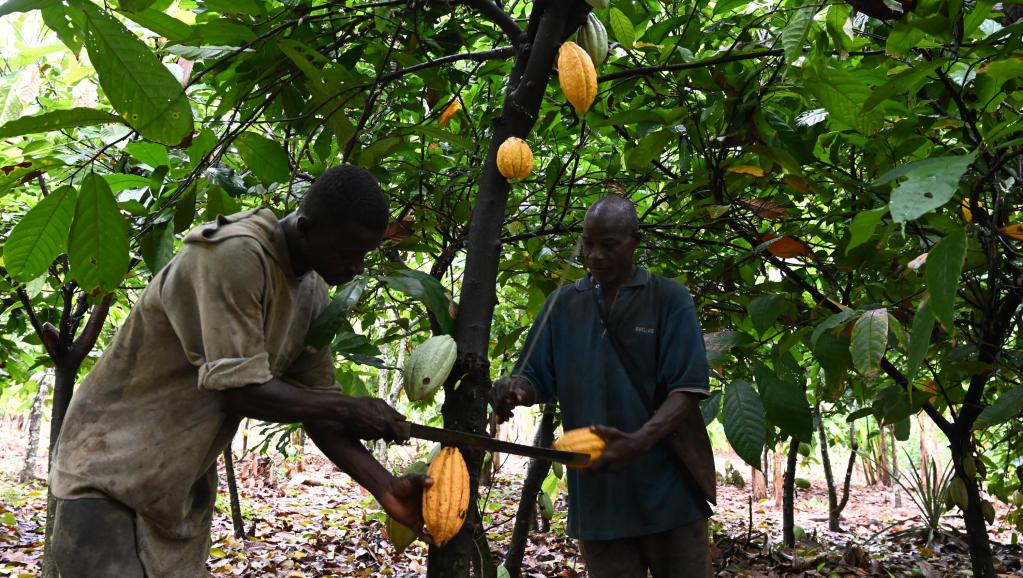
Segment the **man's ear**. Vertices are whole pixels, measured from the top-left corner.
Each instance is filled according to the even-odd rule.
[[[298,214],[295,225],[297,231],[303,234],[303,236],[307,236],[312,228],[313,223],[310,217],[302,214]]]

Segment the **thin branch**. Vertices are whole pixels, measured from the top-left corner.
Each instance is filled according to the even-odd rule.
[[[521,43],[524,37],[524,32],[511,16],[491,0],[464,0],[466,5],[476,8],[481,14],[499,27],[508,38],[512,45],[516,46]]]
[[[481,62],[509,57],[514,55],[516,50],[514,46],[506,46],[484,51],[450,55],[415,65],[381,76],[379,80],[380,85],[383,85],[409,74],[448,63],[466,60]]]
[[[75,340],[69,352],[73,363],[80,363],[94,346],[100,334],[108,313],[114,293],[107,293],[103,298],[99,304],[94,307],[87,323],[79,337]]]

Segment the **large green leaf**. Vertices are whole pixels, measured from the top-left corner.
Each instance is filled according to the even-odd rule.
[[[850,17],[852,13],[852,6],[844,3],[832,4],[828,7],[825,23],[828,33],[835,48],[845,53],[851,50],[853,45],[853,31]]]
[[[877,180],[875,184],[882,185],[900,178],[904,178],[892,192],[889,205],[894,222],[901,223],[918,218],[948,202],[957,190],[959,181],[975,158],[975,153],[966,155],[937,157],[906,164],[890,171]]]
[[[705,424],[709,426],[718,416],[721,407],[722,397],[721,391],[713,391],[706,399],[701,402],[701,411]]]
[[[411,269],[401,269],[393,274],[379,279],[393,288],[408,294],[424,302],[435,317],[443,333],[452,334],[454,330],[454,321],[449,311],[449,301],[444,288],[437,279],[426,273]]]
[[[10,276],[19,282],[27,282],[43,274],[54,260],[66,250],[69,229],[75,212],[76,192],[71,186],[64,186],[54,191],[34,206],[14,228],[4,246],[4,262]]]
[[[193,119],[190,106],[180,83],[147,46],[119,22],[90,2],[82,2],[86,23],[85,44],[103,90],[113,106],[132,127],[147,139],[170,145],[178,145],[193,131]]]
[[[242,159],[258,178],[265,183],[287,183],[290,179],[291,173],[288,155],[280,144],[261,135],[251,132],[246,132],[239,136],[234,142]]]
[[[627,51],[633,47],[636,38],[634,26],[628,17],[618,8],[612,7],[609,12],[609,22],[615,38]]]
[[[768,419],[785,434],[795,437],[804,443],[811,443],[812,439],[813,421],[811,409],[805,392],[798,385],[778,377],[772,369],[760,362],[754,362],[753,367],[754,375]]]
[[[754,298],[750,303],[748,307],[748,311],[754,328],[758,333],[762,334],[773,325],[781,311],[780,305],[783,301],[783,295],[767,295]]]
[[[140,247],[145,264],[153,276],[159,273],[168,262],[173,258],[175,251],[174,223],[172,219],[163,223],[153,226],[147,234],[142,237]]]
[[[729,443],[742,459],[755,468],[761,469],[761,457],[765,441],[764,409],[760,397],[750,383],[740,379],[732,382],[726,389],[723,410],[723,426]]]
[[[824,332],[835,328],[845,323],[857,315],[860,311],[851,309],[839,312],[829,317],[820,323],[815,329],[811,336],[811,345],[815,345],[819,338]]]
[[[845,70],[837,68],[829,68],[820,70],[808,69],[807,78],[804,83],[806,87],[827,111],[832,122],[840,128],[850,128],[866,135],[876,132],[882,125],[882,117],[875,112],[864,114],[861,110],[863,104],[871,94],[871,89],[866,80]]]
[[[91,291],[98,288],[106,292],[112,291],[120,285],[128,269],[130,258],[129,252],[128,225],[120,213],[115,199],[105,180],[94,173],[89,173],[82,182],[76,205],[74,219],[71,225],[68,246],[71,275],[85,291]]]
[[[1016,387],[1000,395],[993,405],[984,408],[978,417],[974,425],[975,430],[982,430],[1008,421],[1019,417],[1023,410],[1023,386],[1016,386]]]
[[[0,196],[4,195],[6,192],[20,184],[34,178],[51,170],[65,165],[64,161],[54,158],[45,158],[27,159],[13,166],[5,167],[0,172]]]
[[[950,334],[954,334],[954,305],[957,288],[958,289],[967,247],[967,238],[965,229],[957,228],[937,243],[928,254],[924,272],[930,298],[930,305],[935,317]]]
[[[661,130],[648,135],[639,141],[637,145],[626,153],[625,161],[627,168],[634,171],[641,172],[649,170],[653,161],[659,158],[665,147],[674,135],[669,130]]]
[[[816,5],[807,5],[797,10],[789,23],[783,30],[781,36],[781,43],[784,50],[784,54],[786,62],[791,63],[798,59],[802,55],[803,49],[816,9]]]
[[[913,319],[910,334],[907,355],[907,379],[912,380],[926,356],[930,343],[935,321],[930,305],[930,300],[926,297],[921,303]]]
[[[29,11],[31,10],[59,6],[61,2],[60,0],[8,0],[0,5],[0,18],[12,13]]]
[[[866,243],[873,235],[882,218],[888,211],[888,207],[882,207],[877,209],[860,212],[854,217],[850,227],[851,239],[846,249],[847,253],[854,248]]]
[[[873,378],[878,374],[880,361],[884,354],[887,346],[888,332],[888,311],[884,308],[865,311],[854,325],[852,335],[850,349],[854,365],[858,371],[866,377]]]
[[[358,302],[368,282],[368,277],[360,276],[345,284],[336,294],[330,305],[320,313],[308,330],[305,341],[307,345],[317,348],[323,347],[333,340],[345,323],[347,315]]]
[[[911,91],[938,67],[948,61],[944,59],[935,59],[919,63],[915,66],[892,77],[876,89],[863,104],[862,112],[867,113],[871,111],[879,104],[885,100],[901,96]]]
[[[186,23],[159,10],[151,8],[135,12],[124,12],[125,16],[148,29],[166,38],[170,42],[180,42],[191,34],[192,28]],[[230,50],[238,50],[232,46]]]

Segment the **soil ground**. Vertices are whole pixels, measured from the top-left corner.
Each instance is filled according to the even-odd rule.
[[[398,555],[383,533],[383,514],[373,498],[332,465],[309,444],[301,459],[270,458],[251,453],[235,461],[247,537],[234,539],[223,474],[213,530],[214,542],[208,567],[213,575],[257,577],[384,576],[409,577],[425,575],[427,547],[417,542]],[[949,529],[930,543],[914,530],[922,524],[910,497],[903,492],[901,507],[895,507],[895,492],[889,488],[865,485],[859,473],[854,477],[849,503],[843,515],[843,532],[828,531],[826,484],[820,466],[806,464],[797,475],[810,481],[811,488],[797,491],[795,521],[802,530],[796,549],[781,548],[781,510],[771,499],[752,501],[748,468],[733,453],[717,453],[719,472],[735,466],[745,479],[741,487],[720,484],[718,505],[712,524],[715,574],[723,576],[970,576],[966,539],[955,530],[962,527],[960,516],[949,514],[942,521]],[[0,578],[38,576],[42,549],[42,527],[45,512],[44,455],[40,456],[34,484],[15,482],[24,462],[26,433],[11,420],[0,420]],[[587,575],[574,541],[564,535],[565,497],[559,493],[555,515],[546,528],[542,519],[529,538],[522,575],[533,577],[582,577]],[[493,559],[500,563],[506,550],[526,462],[514,457],[505,459],[492,484],[481,490],[487,497],[484,520]],[[1018,546],[996,543],[996,563],[1002,576],[1022,576],[1023,551]],[[1006,543],[1013,537],[1003,518],[1008,507],[999,503],[991,537]],[[389,464],[397,472],[417,447],[391,450]],[[836,457],[836,470],[845,459]]]

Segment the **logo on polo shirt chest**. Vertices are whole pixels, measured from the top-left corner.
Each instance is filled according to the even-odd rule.
[[[650,327],[638,325],[634,329],[635,333],[652,335],[656,332],[654,327]]]

